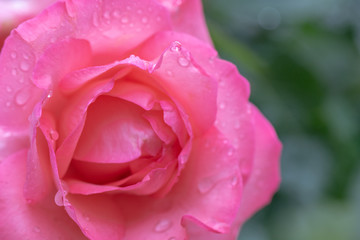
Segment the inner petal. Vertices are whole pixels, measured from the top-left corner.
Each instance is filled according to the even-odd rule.
[[[116,98],[107,96],[100,96],[88,109],[86,122],[81,136],[74,154],[74,159],[84,161],[102,163],[124,163],[129,162],[143,156],[156,156],[160,151],[162,147],[162,143],[155,133],[147,120],[143,118],[144,109],[130,102]]]

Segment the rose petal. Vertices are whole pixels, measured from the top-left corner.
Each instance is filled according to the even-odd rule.
[[[25,181],[26,171],[26,167],[27,151],[21,151],[0,162],[0,185],[1,189],[0,196],[0,238],[3,239],[63,239],[85,239],[78,227],[69,217],[64,210],[55,205],[53,195],[49,195],[40,202],[36,204],[28,204],[23,197],[23,186]]]
[[[161,141],[156,135],[152,129],[150,124],[142,116],[144,110],[136,105],[123,100],[110,97],[101,96],[90,106],[87,112],[87,119],[81,136],[78,142],[76,150],[74,153],[74,159],[91,162],[106,163],[122,163],[134,160],[141,156],[156,156],[159,152],[161,148]]]
[[[170,193],[160,200],[145,197],[123,196],[117,196],[118,204],[128,207],[122,210],[127,231],[125,237],[127,239],[169,239],[172,237],[176,237],[180,239],[185,239],[186,233],[181,225],[181,221],[184,216],[190,216],[205,225],[214,232],[224,232],[228,230],[235,219],[240,203],[242,188],[242,180],[239,166],[237,165],[238,159],[234,156],[228,156],[228,151],[232,146],[223,142],[224,138],[218,133],[216,129],[211,129],[205,136],[194,141],[193,150],[179,180]],[[138,207],[141,204],[142,208]]]
[[[59,170],[60,177],[63,177],[69,165],[76,147],[76,144],[80,136],[85,123],[86,116],[86,112],[88,107],[97,97],[105,92],[110,91],[113,86],[113,81],[106,79],[101,82],[96,82],[88,86],[76,95],[71,98],[67,99],[69,102],[63,110],[59,122],[59,147],[56,152],[56,159]]]
[[[112,0],[101,2],[80,0],[82,1],[67,1],[67,7],[70,15],[74,20],[76,26],[78,27],[76,36],[80,38],[84,38],[90,41],[95,53],[99,54],[98,60],[104,64],[124,56],[123,54],[133,48],[153,34],[163,29],[170,29],[170,17],[168,12],[154,1],[148,0],[144,1],[130,0]]]
[[[36,88],[31,81],[31,73],[34,66],[35,57],[31,46],[21,38],[17,31],[13,31],[11,35],[7,40],[5,45],[1,52],[0,59],[0,123],[2,126],[15,131],[23,130],[27,129],[28,123],[28,117],[36,103],[41,99],[42,91]]]
[[[168,50],[163,53],[153,73],[155,82],[166,91],[166,94],[171,97],[174,102],[181,107],[188,116],[195,135],[199,135],[208,130],[215,120],[216,110],[213,106],[216,106],[216,92],[217,84],[215,80],[205,73],[202,70],[192,58],[190,52],[185,49],[179,42],[173,42]]]
[[[189,34],[210,44],[213,44],[211,39],[206,25],[205,18],[203,13],[202,4],[201,0],[180,0],[181,4],[178,10],[172,14],[172,18],[174,26],[174,30],[178,32],[183,32]]]
[[[278,189],[280,181],[280,176],[279,163],[282,146],[273,128],[269,122],[260,112],[255,106],[252,106],[252,111],[254,120],[255,136],[256,141],[254,166],[248,181],[245,186],[239,215],[240,217],[238,222],[242,223],[257,211],[265,205],[269,203],[275,191]]]
[[[74,220],[79,226],[85,235],[90,239],[96,240],[109,239],[121,239],[124,234],[124,223],[122,218],[120,214],[120,206],[116,205],[111,196],[107,195],[87,196],[82,196],[70,194],[66,197],[69,201],[70,205],[66,207],[73,217]]]
[[[33,75],[33,83],[40,88],[46,89],[53,85],[57,85],[58,81],[68,73],[74,70],[88,66],[91,60],[91,48],[89,42],[85,40],[81,39],[66,39],[55,43],[51,45],[47,48],[45,50],[38,60],[35,67]]]

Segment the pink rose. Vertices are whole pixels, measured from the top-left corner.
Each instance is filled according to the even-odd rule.
[[[7,38],[0,56],[0,229],[0,239],[67,239],[184,240],[235,239],[243,222],[259,209],[269,202],[279,183],[279,158],[281,145],[271,125],[248,100],[250,91],[248,82],[240,75],[234,65],[218,58],[209,38],[203,17],[201,2],[197,0],[104,0],[98,1],[68,0],[57,2],[36,17],[22,24]]]
[[[25,20],[30,18],[34,16],[40,12],[44,7],[49,5],[51,2],[55,2],[55,0],[0,0],[0,50],[4,40],[9,34],[12,29]]]

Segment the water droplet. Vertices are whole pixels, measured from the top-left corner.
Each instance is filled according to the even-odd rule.
[[[171,51],[176,52],[180,51],[182,46],[180,42],[176,41],[172,43],[170,49]]]
[[[12,69],[11,72],[13,76],[16,76],[17,74],[17,70],[16,69]]]
[[[179,57],[178,60],[179,65],[183,67],[188,67],[190,63],[188,59],[184,57]]]
[[[240,127],[240,122],[238,121],[236,121],[234,125],[235,130],[236,129],[239,129]]]
[[[22,61],[24,62],[21,62],[20,67],[20,69],[24,71],[28,71],[30,69],[30,65],[25,61]]]
[[[15,52],[11,52],[10,56],[11,56],[12,59],[16,59],[17,55],[17,53]]]
[[[142,23],[146,24],[148,22],[148,18],[147,17],[143,17],[141,21],[142,21]]]
[[[232,156],[233,155],[233,151],[234,150],[230,149],[229,150],[227,153],[228,156]]]
[[[214,179],[210,177],[207,177],[203,179],[198,183],[198,188],[199,192],[203,194],[207,192],[214,186],[215,182],[215,180]]]
[[[54,199],[57,206],[64,206],[64,202],[62,192],[61,194],[61,190],[59,190],[55,195]]]
[[[220,103],[219,107],[220,109],[224,109],[225,107],[225,103]]]
[[[239,182],[239,178],[237,176],[233,176],[231,179],[231,184],[233,187],[237,186]]]
[[[142,14],[144,12],[140,9],[138,10],[137,11],[138,14]]]
[[[5,106],[6,104],[6,107],[10,107],[11,106],[11,102],[7,101],[9,102],[6,102]]]
[[[173,76],[173,72],[171,70],[167,70],[167,75],[171,77]]]
[[[167,240],[177,240],[177,238],[175,237],[171,237]]]
[[[24,105],[29,100],[30,96],[30,92],[28,88],[25,88],[20,90],[16,93],[15,98],[16,105],[17,104],[20,106]]]
[[[40,228],[36,226],[36,228],[35,226],[33,230],[35,231],[33,232],[40,233]]]
[[[160,22],[161,21],[161,17],[159,16],[157,16],[156,19],[157,22]]]
[[[160,233],[167,231],[171,227],[172,223],[169,220],[163,219],[159,221],[155,226],[154,231]]]
[[[11,91],[12,93],[12,88],[9,86],[7,86],[6,89],[6,91],[10,93]]]
[[[23,56],[24,59],[28,60],[29,58],[29,56],[28,55],[24,53]]]
[[[50,40],[51,43],[55,43],[56,41],[56,37],[51,37]]]
[[[110,19],[110,12],[109,11],[105,11],[103,15],[104,18],[106,19]]]
[[[26,203],[28,204],[32,204],[34,202],[30,199],[26,199]]]
[[[22,78],[20,78],[19,81],[20,83],[24,83],[25,80]]]
[[[126,8],[128,11],[131,10],[131,6],[126,6]]]
[[[58,132],[54,130],[50,130],[50,138],[54,141],[56,141],[59,137],[59,136]]]
[[[116,18],[120,18],[121,14],[119,10],[114,10],[113,12],[113,16]]]
[[[129,22],[129,19],[127,17],[123,17],[121,20],[122,23],[125,24]]]
[[[85,214],[84,218],[86,221],[90,221],[90,217],[86,215]]]

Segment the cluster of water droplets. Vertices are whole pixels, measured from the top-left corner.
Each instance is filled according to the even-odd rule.
[[[29,62],[29,55],[25,54],[25,53],[21,56],[16,52],[14,51],[10,53],[11,60],[12,59],[15,63],[19,62],[18,67],[13,67],[10,71],[11,75],[15,78],[16,78],[18,82],[21,85],[25,83],[23,75],[24,74],[26,73],[30,70],[31,66]],[[30,99],[31,95],[30,87],[25,85],[26,86],[20,86],[18,90],[14,90],[12,86],[9,85],[5,87],[5,89],[8,94],[12,94],[13,91],[15,91],[15,94],[13,94],[14,98],[14,102],[17,106],[21,106],[25,105],[28,101]],[[10,107],[12,104],[12,102],[8,100],[5,104],[6,107]],[[19,74],[22,72],[23,74]]]
[[[158,24],[164,19],[159,15],[153,15],[154,7],[150,6],[139,8],[139,6],[128,5],[120,8],[105,10],[101,15],[98,11],[93,13],[92,22],[94,27],[101,30],[104,30],[104,34],[111,36],[114,32],[110,29],[116,29],[116,31],[123,31],[120,29],[126,29],[126,32],[133,31],[139,32],[144,31],[144,28],[150,28],[151,22],[155,22]],[[109,34],[106,32],[109,31]]]

